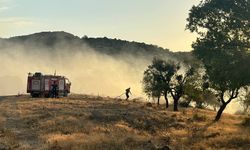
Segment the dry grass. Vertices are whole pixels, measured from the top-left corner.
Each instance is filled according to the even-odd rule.
[[[248,116],[244,118],[242,122],[242,125],[245,127],[249,127],[250,129],[250,116]]]
[[[249,126],[243,126],[242,121],[248,121],[246,116],[223,114],[221,122],[216,123],[212,123],[215,113],[214,111],[189,108],[188,109],[180,108],[180,112],[174,112],[171,110],[165,110],[164,106],[158,107],[154,104],[143,103],[137,100],[129,101],[124,101],[120,99],[116,99],[83,95],[72,95],[67,98],[53,99],[35,99],[28,96],[14,97],[5,97],[0,99],[0,149],[51,149],[56,150],[85,149],[89,150],[96,149],[126,150],[135,149],[163,149],[168,147],[172,149],[249,149],[250,145]]]

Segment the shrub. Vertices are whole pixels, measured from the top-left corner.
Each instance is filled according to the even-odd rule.
[[[197,113],[194,113],[192,117],[193,120],[196,121],[206,121],[207,119],[208,118],[204,115],[201,115]]]
[[[242,125],[246,127],[250,127],[250,116],[247,117],[243,120]]]

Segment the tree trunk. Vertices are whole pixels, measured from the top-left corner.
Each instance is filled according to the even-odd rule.
[[[218,111],[216,116],[214,120],[215,122],[216,120],[216,122],[220,120],[222,114],[228,103],[223,103]]]
[[[174,99],[174,111],[178,111],[178,99]]]
[[[221,95],[221,99],[222,105],[220,107],[214,120],[215,122],[219,121],[223,112],[226,107],[233,99],[237,98],[237,97],[239,93],[238,90],[240,89],[236,89],[234,90],[233,90],[230,97],[228,101],[225,102],[224,97],[224,93],[223,91]]]
[[[171,95],[174,100],[174,111],[178,111],[178,101],[180,97],[179,97],[172,92],[174,91],[170,91]]]
[[[160,102],[159,104],[160,98],[159,96],[158,99],[157,104],[159,107]]]
[[[165,92],[164,95],[166,103],[166,108],[170,107],[169,106],[167,94],[167,92]]]
[[[166,103],[166,108],[170,107],[169,106],[168,99],[165,99]]]

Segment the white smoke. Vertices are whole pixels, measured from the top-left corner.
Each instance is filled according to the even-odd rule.
[[[143,96],[141,83],[143,72],[151,61],[150,59],[139,58],[129,55],[121,55],[116,57],[112,57],[104,54],[101,54],[92,49],[87,46],[79,47],[72,47],[64,46],[62,43],[51,49],[39,46],[38,47],[30,46],[28,50],[26,46],[16,44],[10,45],[6,48],[1,50],[0,63],[1,72],[0,73],[0,95],[11,95],[19,93],[26,93],[26,83],[28,72],[41,72],[44,74],[54,74],[55,69],[58,75],[63,75],[69,78],[72,83],[71,90],[74,93],[80,93],[107,96],[116,96],[122,94],[127,87],[131,87],[133,97],[138,97]]]
[[[142,85],[141,81],[143,77],[143,72],[152,61],[153,56],[151,57],[137,57],[124,53],[115,57],[99,53],[86,45],[76,46],[70,46],[64,43],[60,43],[56,46],[52,48],[41,46],[32,46],[27,43],[23,45],[17,44],[9,44],[6,48],[2,49],[0,47],[0,70],[1,68],[0,77],[0,95],[15,95],[19,93],[26,93],[27,79],[28,73],[42,72],[44,74],[54,74],[55,69],[58,75],[62,75],[68,77],[72,83],[71,92],[76,93],[89,94],[115,97],[124,93],[126,88],[130,87],[133,94],[131,98],[140,97],[146,97],[142,91]],[[233,113],[242,107],[236,102],[230,104],[226,110],[229,113]]]

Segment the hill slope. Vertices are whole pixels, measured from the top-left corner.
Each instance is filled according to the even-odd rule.
[[[172,52],[168,49],[166,49],[153,45],[143,43],[135,42],[131,42],[123,40],[117,39],[110,39],[106,37],[100,38],[90,38],[85,36],[81,38],[72,34],[62,31],[60,32],[43,32],[20,36],[13,37],[6,39],[0,39],[0,50],[12,45],[18,44],[23,46],[28,51],[33,51],[40,47],[45,47],[51,49],[52,52],[55,47],[61,47],[66,48],[73,48],[72,50],[80,49],[82,51],[81,47],[89,47],[96,51],[101,53],[106,54],[113,56],[121,55],[125,55],[129,54],[135,56],[147,57],[148,56],[153,57],[158,56],[156,57],[171,58],[180,58],[185,59],[186,57],[190,58],[189,53],[176,53]]]
[[[33,99],[28,96],[12,97],[0,97],[0,147],[8,149],[90,149],[158,149],[162,148],[181,149],[249,149],[250,143],[249,128],[241,125],[244,116],[240,116],[225,114],[220,122],[212,124],[212,122],[215,112],[208,110],[203,110],[190,108],[186,109],[181,109],[180,112],[174,112],[170,110],[165,110],[164,106],[158,107],[154,104],[148,104],[140,102],[135,99],[130,101],[126,101],[119,99],[114,99],[106,97],[98,97],[83,95],[71,95],[70,97],[57,99]]]

